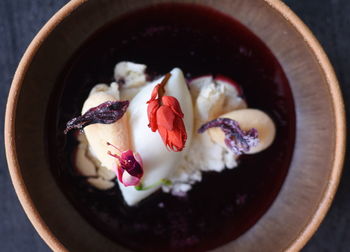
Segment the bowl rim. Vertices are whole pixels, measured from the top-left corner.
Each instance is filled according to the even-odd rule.
[[[303,37],[304,41],[316,59],[320,68],[324,72],[334,107],[333,107],[335,119],[335,147],[334,152],[333,167],[328,184],[316,211],[304,229],[292,243],[288,245],[286,251],[299,251],[307,242],[316,231],[324,218],[332,202],[339,183],[345,157],[346,129],[345,108],[339,84],[333,68],[327,56],[322,47],[310,30],[292,10],[280,0],[262,0],[280,15]],[[60,241],[55,236],[40,216],[30,197],[22,176],[17,158],[15,143],[15,113],[20,90],[22,86],[24,77],[35,55],[42,44],[59,23],[60,23],[76,9],[88,0],[72,0],[66,4],[52,16],[40,30],[29,45],[21,59],[13,79],[9,93],[6,107],[4,132],[6,156],[11,179],[17,195],[26,214],[38,233],[51,249],[55,251],[68,251]]]

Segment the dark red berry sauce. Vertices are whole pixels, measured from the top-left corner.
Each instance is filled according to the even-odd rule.
[[[90,224],[106,236],[127,248],[138,251],[203,251],[216,248],[237,238],[255,224],[268,209],[278,194],[288,171],[293,151],[295,135],[295,116],[293,98],[287,79],[279,63],[264,43],[245,27],[231,18],[211,9],[195,5],[175,4],[160,5],[130,13],[99,30],[79,49],[63,71],[54,91],[48,111],[48,144],[52,171],[64,193]],[[255,155],[245,155],[241,157],[237,168],[219,173],[209,172],[204,174],[202,182],[196,184],[186,197],[179,198],[159,191],[143,201],[137,207],[129,207],[124,204],[118,186],[105,192],[97,190],[86,184],[83,179],[75,174],[71,161],[71,155],[76,145],[73,134],[63,135],[65,123],[81,111],[82,105],[92,87],[98,83],[110,83],[113,79],[113,70],[116,63],[124,60],[147,64],[150,76],[165,74],[175,67],[181,68],[188,79],[207,74],[228,76],[240,84],[249,107],[263,110],[273,118],[277,128],[277,134],[273,145],[267,150]]]

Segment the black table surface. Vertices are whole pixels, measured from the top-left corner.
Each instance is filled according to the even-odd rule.
[[[4,114],[7,96],[13,76],[20,59],[28,45],[38,31],[51,16],[68,1],[64,0],[0,0],[0,105],[2,119]],[[322,44],[332,63],[338,76],[346,105],[350,102],[350,0],[284,0],[301,18],[311,29]],[[17,198],[11,183],[3,146],[0,153],[0,244],[0,251],[37,251],[51,251],[41,239],[27,218]],[[350,184],[349,155],[347,155],[343,174],[340,185],[333,204],[325,219],[316,233],[302,251],[350,251]],[[3,122],[1,125],[1,132],[3,132]],[[1,142],[3,142],[3,135],[1,134]],[[349,112],[346,117],[349,118]]]

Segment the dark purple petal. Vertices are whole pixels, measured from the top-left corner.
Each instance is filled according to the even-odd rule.
[[[104,124],[110,124],[115,122],[123,116],[127,109],[129,105],[129,101],[108,101],[88,110],[86,113],[78,117],[72,119],[66,124],[66,128],[64,132],[66,134],[73,129],[82,129],[87,126],[93,124],[99,123]]]
[[[224,132],[225,136],[225,143],[232,152],[237,155],[242,154],[248,152],[250,148],[256,146],[259,142],[257,129],[253,128],[247,131],[241,129],[238,122],[234,120],[227,118],[218,118],[204,124],[198,129],[198,133],[202,133],[210,128],[216,127],[220,127],[223,132]]]

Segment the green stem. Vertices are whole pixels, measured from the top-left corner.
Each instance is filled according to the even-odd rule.
[[[157,187],[163,185],[169,186],[173,183],[169,180],[165,179],[161,179],[161,180],[151,185],[144,187],[142,183],[141,183],[137,186],[134,187],[136,190],[141,191],[152,189],[152,188]]]

